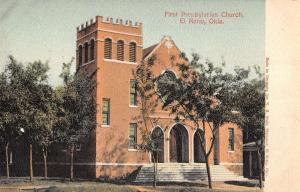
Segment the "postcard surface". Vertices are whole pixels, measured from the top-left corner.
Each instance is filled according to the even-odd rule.
[[[274,14],[281,4],[261,0],[249,1],[236,0],[224,1],[112,1],[98,1],[1,1],[0,16],[0,89],[0,191],[17,190],[63,191],[67,189],[74,191],[204,191],[208,188],[212,190],[237,191],[300,191],[295,184],[299,163],[292,163],[293,171],[284,165],[280,171],[277,158],[283,154],[274,149],[273,145],[285,151],[297,138],[289,139],[296,132],[287,128],[284,134],[280,134],[280,126],[290,126],[295,120],[293,110],[288,111],[284,125],[279,122],[278,105],[290,105],[279,98],[278,85],[283,86],[292,82],[296,82],[297,78],[284,72],[276,63],[284,61],[276,47],[280,45],[285,46],[284,41],[278,40],[274,29],[287,29],[289,21],[284,22],[283,15],[276,24],[272,18],[286,14],[286,8],[279,14]],[[300,6],[298,1],[290,1],[288,6]],[[285,180],[280,184],[278,175],[284,173]],[[299,158],[295,156],[293,161],[285,156],[286,161],[298,162]],[[288,61],[286,70],[298,70],[290,65]],[[278,77],[281,72],[285,74],[285,79]],[[285,35],[284,30],[277,34]],[[295,56],[294,52],[290,52],[290,56]]]

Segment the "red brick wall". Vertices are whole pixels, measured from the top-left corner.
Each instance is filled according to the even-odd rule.
[[[132,72],[142,60],[142,49],[143,45],[142,28],[142,23],[135,26],[129,26],[122,24],[117,24],[105,21],[102,17],[97,17],[96,22],[92,24],[84,30],[78,31],[77,36],[77,47],[94,37],[96,43],[95,50],[96,50],[95,61],[88,64],[80,68],[92,72],[98,69],[95,76],[97,83],[96,95],[97,109],[97,113],[96,117],[97,125],[94,140],[95,147],[90,149],[95,152],[95,161],[96,177],[104,177],[108,176],[113,177],[121,177],[131,172],[139,166],[145,163],[149,163],[149,154],[140,151],[128,150],[129,124],[139,112],[139,107],[129,107],[130,99],[130,79],[133,79]],[[242,162],[242,131],[234,124],[223,125],[220,131],[220,150],[219,154],[221,163]],[[156,56],[155,64],[153,70],[155,75],[159,75],[166,70],[171,70],[178,75],[178,71],[175,66],[176,63],[183,62],[179,58],[179,50],[171,39],[166,36],[154,50],[152,55]],[[152,116],[159,117],[158,125],[164,130],[164,162],[169,162],[169,135],[171,126],[175,124],[174,117],[170,117],[168,111],[163,111],[160,105]],[[110,98],[110,123],[109,127],[101,125],[102,98]],[[186,121],[184,124],[188,132],[189,142],[189,162],[193,162],[193,143],[195,128],[191,122]],[[234,126],[236,137],[235,152],[227,152],[227,144],[228,132],[226,126]],[[104,59],[104,38],[112,38],[112,60]],[[124,62],[116,61],[116,42],[121,39],[124,41]],[[137,63],[129,63],[129,42],[136,42],[137,54],[136,52]],[[206,140],[210,141],[211,135],[208,122],[205,124],[206,134]],[[209,158],[209,163],[213,165],[213,151]],[[138,130],[138,143],[140,142],[141,136]],[[174,44],[168,48],[167,42]],[[208,141],[207,150],[211,144]],[[78,66],[78,56],[77,58],[77,68]]]

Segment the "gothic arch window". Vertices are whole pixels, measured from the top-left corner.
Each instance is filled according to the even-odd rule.
[[[117,43],[117,60],[124,61],[124,41],[122,40],[118,40]]]
[[[156,83],[156,89],[158,94],[161,98],[163,102],[164,102],[171,99],[172,96],[168,90],[173,89],[177,90],[178,88],[179,90],[179,86],[177,82],[177,78],[174,72],[170,70],[167,70],[164,72],[157,78]]]
[[[79,66],[83,65],[82,64],[82,45],[80,45],[78,49],[78,58]]]
[[[151,134],[151,138],[153,143],[153,146],[155,150],[153,151],[152,162],[154,162],[154,161],[159,163],[163,163],[164,161],[164,133],[162,129],[163,128],[157,127],[154,128]]]
[[[112,57],[112,40],[108,38],[106,38],[104,42],[104,58],[107,59],[111,59]]]
[[[129,62],[136,62],[136,43],[134,42],[130,42],[129,45]]]
[[[95,56],[95,42],[93,38],[90,42],[90,59],[91,61],[94,60]]]
[[[87,63],[88,61],[88,43],[87,41],[84,45],[84,63]]]

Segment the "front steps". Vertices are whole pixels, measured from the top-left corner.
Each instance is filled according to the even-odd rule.
[[[158,163],[157,181],[162,182],[196,182],[207,181],[206,167],[205,164],[199,163],[190,163],[192,164],[186,163]],[[211,175],[212,181],[243,181],[247,180],[245,177],[239,176],[234,173],[230,171],[225,167],[221,165],[210,165]],[[153,181],[153,163],[148,165],[144,165],[139,172],[136,178],[135,182],[140,183],[145,183]]]

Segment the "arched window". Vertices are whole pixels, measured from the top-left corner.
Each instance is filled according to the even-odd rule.
[[[87,41],[84,45],[84,62],[87,63],[88,61],[88,43]]]
[[[129,62],[136,62],[136,43],[132,42],[130,42],[129,47]]]
[[[108,38],[106,38],[104,44],[104,58],[107,59],[111,59],[112,57],[112,40]]]
[[[82,45],[80,45],[78,49],[78,58],[79,66],[83,65],[82,64]]]
[[[159,127],[155,127],[151,134],[151,137],[154,149],[156,149],[153,151],[152,162],[164,163],[164,134],[163,130]]]
[[[157,78],[156,85],[157,92],[161,98],[163,102],[167,101],[172,100],[172,96],[175,96],[170,93],[175,92],[176,92],[180,90],[180,87],[177,80],[175,73],[169,70],[167,70]]]
[[[94,54],[95,50],[95,42],[93,38],[90,42],[90,59],[91,61],[94,60],[95,52]]]
[[[118,41],[117,42],[117,60],[124,61],[124,41],[120,40]]]

